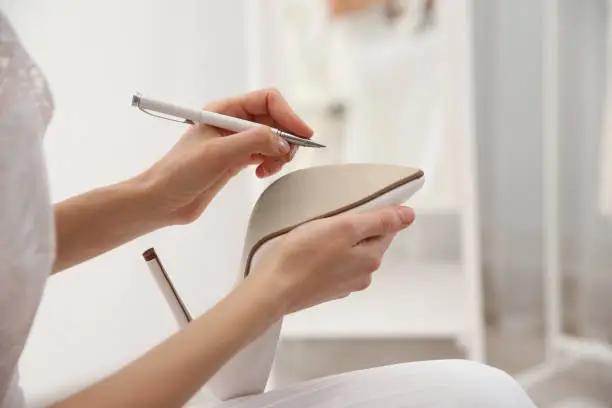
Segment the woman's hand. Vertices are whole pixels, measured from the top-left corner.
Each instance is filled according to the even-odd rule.
[[[208,105],[203,109],[260,123],[265,126],[236,134],[210,126],[198,124],[190,127],[173,148],[141,177],[149,185],[160,216],[165,224],[182,224],[191,222],[198,218],[222,187],[235,175],[249,165],[257,165],[256,174],[262,178],[276,173],[292,158],[295,151],[286,141],[271,132],[269,126],[277,128],[307,138],[311,137],[313,132],[293,111],[278,91],[272,89],[253,92],[244,95],[215,102]]]
[[[364,290],[370,285],[373,272],[379,268],[383,256],[397,233],[410,225],[414,219],[414,211],[406,207],[387,207],[361,214],[345,214],[304,224],[282,237],[255,267],[246,281],[258,281],[262,292],[266,292],[279,302],[281,314],[287,314],[331,300],[346,297],[352,292]]]
[[[258,165],[256,172],[262,178],[280,170],[284,164],[291,160],[295,151],[271,131],[268,126],[279,128],[307,138],[312,137],[312,131],[291,109],[279,93],[274,90],[264,90],[215,102],[204,108],[212,111],[261,123],[262,127],[235,134],[208,126],[193,125],[166,155],[145,172],[131,179],[65,200],[55,206],[57,249],[53,271],[58,272],[99,255],[147,233],[169,225],[188,223],[198,218],[217,193],[235,174],[248,165]]]

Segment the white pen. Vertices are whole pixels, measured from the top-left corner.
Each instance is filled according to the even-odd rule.
[[[199,123],[214,126],[223,129],[235,132],[242,132],[262,125],[261,124],[213,112],[178,106],[165,102],[154,100],[135,92],[132,97],[132,106],[136,107],[147,114],[164,119],[191,124]],[[321,148],[325,146],[305,138],[288,133],[275,128],[271,128],[274,133],[291,143],[299,146]]]

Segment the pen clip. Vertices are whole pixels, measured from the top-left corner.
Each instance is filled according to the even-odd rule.
[[[136,105],[139,110],[151,116],[152,116],[163,119],[180,123],[192,124],[191,125],[195,124],[194,122],[188,119],[180,118],[174,117],[176,116],[162,114],[154,113],[137,105]]]
[[[154,113],[145,108],[140,107],[141,96],[138,92],[132,95],[132,106],[136,107],[141,111],[151,116],[167,120],[176,122],[181,123],[192,124],[190,125],[196,124],[192,120],[166,114]]]

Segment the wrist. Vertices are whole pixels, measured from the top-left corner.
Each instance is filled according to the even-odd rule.
[[[261,310],[262,314],[268,317],[270,321],[274,322],[280,319],[287,313],[289,306],[287,292],[279,281],[270,280],[265,278],[262,274],[251,274],[241,283],[240,287],[249,298],[253,305]]]
[[[146,229],[150,232],[164,227],[168,225],[167,217],[164,213],[163,208],[159,203],[160,201],[154,183],[145,175],[141,175],[120,183],[120,186],[132,200],[133,204],[138,208],[139,217],[142,223],[146,225]]]
[[[199,190],[183,186],[179,176],[170,177],[167,170],[156,169],[155,166],[135,177],[133,181],[147,198],[149,215],[154,219],[158,226],[158,228],[171,226],[188,224],[196,220],[204,210],[207,203],[203,190]]]

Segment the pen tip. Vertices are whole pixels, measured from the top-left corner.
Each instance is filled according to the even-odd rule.
[[[310,141],[309,141],[312,147],[317,148],[325,148],[326,146],[322,144],[316,142]]]

